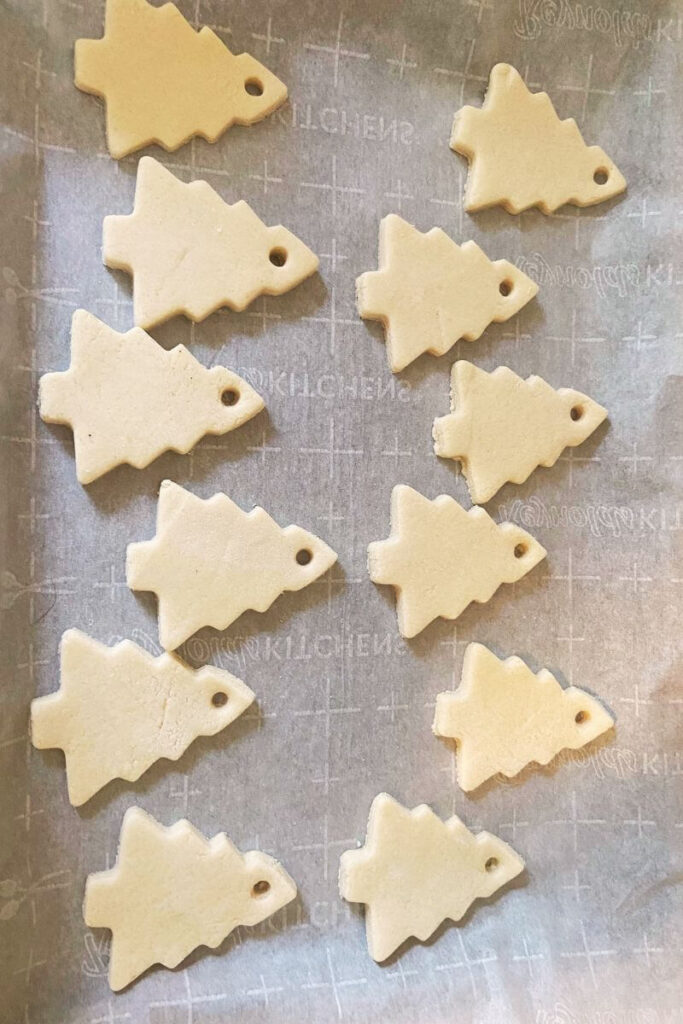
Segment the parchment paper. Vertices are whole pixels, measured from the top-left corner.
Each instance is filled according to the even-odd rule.
[[[165,455],[143,472],[123,467],[83,489],[76,480],[70,432],[42,424],[36,412],[37,376],[68,365],[70,314],[81,305],[122,331],[132,325],[130,278],[102,267],[100,251],[102,216],[131,211],[138,154],[117,164],[105,150],[103,105],[73,88],[73,40],[102,34],[103,3],[83,0],[5,0],[0,7],[2,196],[0,327],[2,343],[2,688],[0,692],[0,1018],[8,1024],[216,1024],[223,1021],[598,1024],[669,1024],[680,1019],[680,889],[680,637],[681,363],[682,8],[678,2],[543,0],[397,3],[180,0],[193,22],[214,25],[233,51],[249,50],[289,84],[291,99],[281,111],[253,129],[233,128],[212,146],[197,140],[173,154],[152,153],[186,180],[203,176],[229,201],[246,198],[267,223],[284,223],[321,254],[321,273],[284,297],[260,300],[244,314],[218,313],[195,327],[181,317],[152,333],[166,347],[185,342],[200,360],[233,366],[266,396],[268,412],[231,435],[201,443],[191,456]],[[223,635],[204,630],[182,651],[194,664],[211,661],[238,673],[257,693],[260,708],[211,741],[198,741],[177,764],[159,763],[136,784],[113,783],[78,812],[68,805],[61,752],[34,752],[28,742],[28,702],[58,686],[57,642],[74,625],[109,643],[126,636],[157,651],[155,604],[124,586],[125,544],[153,536],[158,485],[167,476],[205,497],[221,489],[245,508],[259,502],[280,521],[314,529],[339,552],[339,566],[314,588],[281,598],[266,615],[247,614]],[[500,492],[488,509],[531,530],[550,552],[542,567],[451,624],[440,621],[408,645],[398,637],[393,596],[366,578],[366,544],[388,535],[390,488],[405,481],[432,497],[446,491],[469,505],[464,479],[431,452],[431,420],[448,410],[449,368],[457,356],[491,369],[500,364],[590,393],[610,410],[609,424],[552,468]],[[208,836],[225,829],[242,850],[258,846],[279,856],[300,886],[300,899],[267,924],[236,934],[213,953],[201,950],[176,972],[156,968],[119,996],[107,987],[108,932],[87,930],[80,910],[86,874],[113,864],[122,816],[135,803],[168,824],[185,815]],[[528,862],[520,882],[380,968],[367,955],[361,910],[339,901],[336,878],[339,852],[363,838],[371,799],[381,790],[502,835]],[[381,330],[355,314],[354,277],[377,266],[378,222],[389,211],[480,243],[491,258],[510,257],[540,282],[539,297],[518,317],[438,360],[425,356],[397,378],[388,371]],[[447,148],[453,112],[464,102],[480,104],[489,70],[499,60],[510,61],[613,157],[630,184],[625,197],[583,212],[463,215],[464,162]],[[451,752],[430,733],[435,694],[458,682],[464,646],[474,639],[598,693],[617,716],[616,732],[602,744],[466,798],[455,785]]]

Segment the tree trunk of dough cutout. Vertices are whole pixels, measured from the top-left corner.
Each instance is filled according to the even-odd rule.
[[[507,260],[491,261],[475,242],[468,241],[459,246],[441,229],[435,227],[424,234],[397,215],[391,213],[381,221],[379,235],[379,270],[363,273],[356,280],[358,310],[361,317],[379,321],[385,326],[388,361],[393,372],[398,372],[425,352],[437,356],[444,355],[460,338],[475,341],[491,323],[507,321],[537,294],[538,285]]]
[[[200,945],[215,949],[236,927],[257,925],[296,898],[296,886],[283,867],[275,859],[259,851],[240,852],[223,832],[207,839],[185,818],[166,828],[137,806],[130,808],[124,816],[116,866],[87,876],[84,907],[85,924],[92,928],[109,928],[112,936],[108,983],[115,992],[123,988],[155,963],[173,969]]]
[[[431,500],[407,485],[397,485],[391,493],[391,533],[388,539],[370,544],[368,550],[368,570],[373,583],[392,585],[396,589],[398,623],[401,636],[413,638],[436,618],[456,619],[472,601],[482,603],[489,600],[501,584],[518,582],[545,557],[546,551],[531,535],[512,523],[497,524],[482,508],[463,509],[451,496],[443,495]]]
[[[483,106],[479,109],[467,105],[456,113],[450,143],[452,149],[466,157],[470,164],[465,194],[465,208],[469,213],[500,204],[513,215],[536,205],[547,215],[568,202],[583,207],[596,204],[622,193],[626,188],[626,181],[614,163],[600,147],[586,145],[574,119],[560,120],[546,92],[532,94],[517,71],[509,64],[496,64],[492,70]]]
[[[295,525],[282,528],[259,506],[246,513],[224,494],[219,493],[204,501],[170,480],[162,482],[159,497],[156,535],[152,540],[129,544],[127,554],[127,583],[132,590],[153,591],[158,596],[160,644],[167,650],[173,650],[204,625],[224,630],[247,609],[265,612],[281,593],[302,589],[315,581],[337,561],[337,554],[317,537]]]
[[[104,36],[100,39],[78,39],[75,46],[75,84],[81,90],[104,98],[106,105],[107,141],[111,156],[118,159],[153,142],[172,152],[196,134],[213,143],[233,123],[249,125],[263,119],[287,99],[287,87],[264,66],[247,53],[234,55],[208,26],[196,31],[171,2],[157,8],[144,0],[107,0]]]
[[[434,420],[433,435],[436,456],[460,460],[472,500],[476,503],[487,503],[506,482],[523,483],[538,466],[551,467],[567,446],[579,446],[604,421],[608,412],[585,394],[566,388],[555,390],[540,377],[532,376],[525,381],[504,365],[489,374],[466,361],[458,361],[453,365],[451,377],[451,414]]]
[[[614,719],[592,695],[577,687],[563,688],[546,668],[535,674],[518,656],[500,660],[482,644],[472,643],[466,649],[460,686],[456,691],[440,693],[437,697],[433,730],[436,735],[457,740],[457,780],[463,790],[471,791],[499,772],[510,779],[532,762],[546,766],[562,749],[580,749],[614,726]]]
[[[444,920],[460,921],[475,899],[489,897],[524,870],[524,862],[508,844],[488,832],[472,833],[455,814],[444,822],[424,803],[410,811],[384,792],[372,801],[365,844],[361,849],[345,851],[340,858],[339,894],[348,901],[366,904],[365,919],[369,954],[378,962],[385,960],[410,936],[426,941]]]
[[[194,671],[171,653],[155,657],[127,639],[110,648],[74,628],[63,635],[60,647],[60,687],[57,692],[35,699],[31,705],[31,737],[36,748],[61,748],[65,754],[69,799],[73,806],[81,805],[114,778],[136,781],[158,758],[177,760],[198,736],[212,736],[223,730],[252,704],[255,694],[232,674],[209,665]]]
[[[64,424],[73,429],[77,477],[82,484],[89,483],[120,464],[127,463],[139,469],[147,466],[166,450],[186,454],[205,434],[220,435],[241,426],[264,408],[264,400],[240,376],[221,366],[205,369],[182,344],[167,352],[139,327],[120,334],[83,309],[73,314],[71,340],[71,365],[67,371],[45,374],[40,381],[40,415],[46,422]]]
[[[224,305],[241,312],[260,294],[278,295],[290,290],[318,269],[318,257],[284,226],[266,226],[244,200],[228,206],[206,181],[183,182],[150,156],[139,161],[133,214],[125,216],[106,216],[103,227],[103,257],[106,265],[133,274],[133,300],[135,325],[148,328],[181,313],[198,322]]]

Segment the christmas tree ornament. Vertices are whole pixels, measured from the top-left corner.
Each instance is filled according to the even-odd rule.
[[[431,501],[408,485],[397,485],[391,493],[391,533],[388,539],[370,544],[368,550],[368,569],[372,582],[394,586],[396,591],[398,624],[401,635],[407,638],[414,637],[436,618],[456,619],[472,601],[482,603],[489,600],[502,583],[514,583],[521,579],[545,557],[546,551],[531,535],[512,523],[497,524],[482,508],[463,509],[451,496],[441,495]]]
[[[208,665],[195,671],[171,654],[155,657],[127,639],[110,648],[74,628],[64,633],[60,644],[61,678],[59,691],[31,701],[31,733],[33,745],[40,749],[58,747],[65,752],[69,800],[75,806],[81,805],[115,777],[135,782],[158,758],[177,760],[198,736],[212,736],[224,729],[251,705],[255,696],[245,684],[226,671]]]
[[[381,221],[379,236],[379,270],[363,273],[356,280],[358,310],[362,318],[380,321],[385,326],[388,361],[393,372],[398,372],[425,352],[438,356],[443,355],[461,338],[470,341],[478,339],[490,323],[507,321],[537,294],[538,285],[507,260],[491,261],[474,241],[468,241],[459,246],[441,229],[435,227],[424,234],[397,215],[391,213]]]
[[[242,425],[264,409],[264,401],[244,379],[220,365],[205,369],[182,344],[167,352],[139,327],[120,334],[83,309],[73,314],[71,340],[71,365],[67,371],[44,374],[40,381],[40,415],[47,422],[67,425],[73,430],[77,477],[85,485],[122,463],[143,469],[168,449],[185,455],[205,434],[222,435]]]
[[[107,141],[111,156],[118,159],[153,142],[172,152],[197,134],[212,143],[234,123],[250,125],[266,117],[287,99],[287,87],[249,53],[234,55],[208,26],[196,31],[173,4],[167,3],[157,8],[145,0],[107,0],[104,37],[97,39],[78,39],[75,46],[75,85],[83,91],[104,98],[106,105]]]
[[[546,92],[532,94],[517,71],[510,65],[501,63],[493,67],[483,105],[480,109],[466,106],[456,113],[450,143],[452,149],[466,157],[470,164],[465,193],[465,208],[469,213],[500,204],[513,215],[536,205],[547,215],[568,202],[584,208],[615,197],[626,189],[626,181],[614,163],[600,147],[586,145],[574,119],[560,120]]]
[[[458,361],[453,365],[451,377],[451,414],[435,419],[433,428],[434,448],[437,456],[460,460],[473,503],[487,502],[507,482],[522,484],[538,466],[550,467],[557,461],[565,447],[581,445],[607,417],[607,410],[582,393],[566,388],[555,390],[540,377],[531,376],[525,381],[504,365],[488,373],[466,361]]]
[[[574,685],[564,689],[546,668],[535,674],[518,656],[500,660],[482,644],[472,643],[466,648],[460,685],[456,691],[440,693],[437,697],[433,730],[436,735],[457,741],[457,780],[463,790],[471,791],[499,772],[510,779],[530,763],[547,764],[563,749],[579,749],[613,727],[614,719],[592,695]]]
[[[165,650],[173,650],[204,625],[224,630],[247,609],[265,612],[282,592],[300,590],[314,582],[336,562],[337,554],[317,537],[295,525],[282,528],[259,506],[246,513],[221,492],[204,501],[167,479],[160,486],[156,535],[152,540],[129,544],[127,551],[127,583],[132,590],[153,591],[158,596],[160,641]]]
[[[385,960],[410,936],[426,941],[444,920],[460,921],[475,899],[489,897],[524,870],[524,862],[509,845],[488,832],[473,834],[455,814],[444,823],[426,804],[409,810],[385,793],[380,793],[372,802],[365,845],[361,849],[345,851],[340,858],[339,886],[341,897],[349,901],[366,904],[365,918],[369,954],[378,962]]]
[[[296,898],[296,886],[283,867],[274,858],[255,850],[242,854],[222,832],[208,839],[184,819],[166,828],[139,807],[131,807],[124,816],[116,866],[87,876],[83,917],[88,928],[110,928],[112,935],[108,983],[115,992],[126,986],[155,963],[173,969],[200,945],[215,949],[236,927],[257,925]]]
[[[150,156],[139,161],[133,214],[122,216],[106,216],[103,227],[103,259],[108,267],[125,270],[133,276],[133,304],[135,325],[148,328],[181,313],[199,322],[223,305],[241,312],[260,294],[278,295],[290,290],[318,269],[318,257],[284,226],[266,226],[244,200],[228,206],[205,180],[184,183]]]

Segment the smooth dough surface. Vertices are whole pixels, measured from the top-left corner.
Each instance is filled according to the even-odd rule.
[[[205,501],[170,481],[162,481],[159,497],[156,535],[152,540],[129,544],[127,551],[127,583],[132,590],[153,591],[158,596],[159,640],[166,650],[174,650],[203,625],[223,630],[248,609],[264,612],[283,591],[298,591],[315,581],[336,562],[337,554],[317,537],[295,525],[282,528],[259,506],[246,513],[224,494],[218,493]]]
[[[171,152],[197,134],[213,143],[232,123],[253,124],[274,111],[287,98],[287,87],[249,53],[234,55],[208,26],[196,31],[171,2],[157,8],[145,0],[107,0],[104,37],[100,39],[78,39],[75,48],[75,84],[79,89],[103,97],[106,103],[107,142],[111,157],[118,158],[154,142]]]
[[[531,535],[512,523],[497,524],[482,508],[475,507],[467,511],[448,495],[440,495],[432,501],[407,485],[397,485],[391,493],[391,533],[388,539],[371,543],[368,549],[368,570],[373,583],[392,585],[396,589],[399,631],[406,638],[415,636],[436,618],[456,619],[470,603],[489,601],[502,582],[513,583],[522,578],[545,557],[546,551]]]
[[[509,64],[497,64],[492,69],[487,91],[482,108],[463,107],[455,116],[450,144],[452,149],[466,157],[470,164],[465,194],[465,210],[472,212],[500,204],[513,215],[536,205],[545,213],[550,213],[566,203],[588,207],[614,197],[626,189],[626,181],[614,163],[600,147],[586,145],[574,119],[560,120],[546,92],[532,94],[517,71]]]
[[[294,899],[297,891],[293,880],[275,859],[259,851],[240,852],[222,832],[208,839],[184,819],[166,828],[137,806],[130,808],[124,817],[116,866],[87,876],[83,916],[87,926],[112,930],[109,981],[112,990],[121,990],[154,963],[174,968],[200,945],[216,948],[237,926],[252,926],[264,920]]]
[[[546,668],[535,674],[518,656],[500,660],[482,644],[472,643],[466,648],[461,682],[457,691],[438,694],[433,729],[436,735],[457,740],[457,778],[462,790],[471,791],[499,772],[511,778],[531,762],[546,765],[563,749],[579,749],[612,727],[614,719],[593,696],[578,687],[563,688]]]
[[[182,344],[167,352],[139,327],[120,334],[83,309],[73,314],[71,340],[71,365],[67,371],[44,374],[40,381],[40,415],[47,422],[68,425],[73,430],[77,477],[85,485],[123,462],[142,469],[168,449],[185,454],[206,434],[220,435],[239,427],[265,408],[263,399],[244,379],[220,365],[205,369]]]
[[[524,380],[507,367],[502,366],[489,373],[464,360],[453,365],[451,377],[451,414],[435,419],[433,430],[435,452],[438,456],[460,460],[473,503],[485,503],[507,482],[522,484],[538,466],[550,467],[556,462],[566,446],[579,446],[606,418],[607,410],[582,393],[566,388],[555,390],[537,375]]]
[[[381,220],[379,236],[379,270],[363,273],[356,280],[358,310],[362,318],[382,321],[385,327],[388,362],[392,371],[398,372],[425,352],[438,356],[444,354],[461,338],[471,341],[478,339],[489,324],[508,320],[536,295],[539,286],[507,260],[491,261],[474,241],[468,241],[459,246],[441,229],[433,228],[424,234],[394,213]]]
[[[345,851],[340,858],[339,889],[343,899],[366,904],[366,930],[369,953],[378,962],[385,960],[411,935],[424,942],[445,919],[460,920],[476,898],[489,897],[523,870],[524,862],[508,844],[488,832],[472,833],[456,815],[444,822],[425,804],[409,810],[384,792],[374,798],[369,817],[366,842],[362,849]]]
[[[106,266],[125,270],[133,276],[133,303],[135,324],[146,329],[181,313],[198,322],[224,305],[240,312],[261,294],[278,295],[290,290],[318,269],[318,258],[305,244],[283,226],[266,226],[244,200],[228,205],[205,180],[184,183],[153,158],[146,155],[138,163],[134,209],[131,215],[105,217],[103,227],[103,256]]]
[[[65,631],[60,644],[60,688],[56,692],[31,701],[31,737],[36,748],[62,748],[65,754],[69,799],[74,806],[82,804],[115,777],[135,781],[159,758],[177,760],[197,737],[215,735],[242,714],[254,701],[254,693],[231,673],[208,665],[195,671],[171,653],[155,657],[127,639],[110,648],[75,629]]]

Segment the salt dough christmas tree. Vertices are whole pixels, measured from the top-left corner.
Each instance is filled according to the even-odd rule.
[[[45,374],[40,381],[40,416],[47,422],[68,425],[73,429],[77,476],[81,484],[89,483],[123,462],[142,469],[168,449],[185,454],[206,434],[220,435],[241,426],[264,408],[263,399],[238,375],[219,365],[206,370],[182,344],[167,352],[139,327],[120,334],[83,309],[72,315],[71,364],[67,371]]]
[[[423,233],[397,215],[391,213],[381,221],[379,236],[379,270],[363,273],[356,281],[358,309],[361,317],[382,322],[385,327],[388,361],[393,372],[398,372],[425,352],[438,356],[445,354],[460,338],[475,341],[492,322],[504,322],[517,313],[538,291],[538,285],[507,260],[491,261],[474,241],[468,241],[459,246],[439,227]]]
[[[517,71],[509,64],[497,64],[492,68],[488,88],[482,108],[463,107],[455,116],[450,144],[452,149],[466,157],[470,163],[465,195],[465,209],[470,212],[498,205],[515,214],[536,205],[546,214],[568,202],[584,208],[611,198],[626,190],[626,181],[614,163],[600,147],[586,145],[574,119],[560,120],[546,92],[532,94]]]
[[[108,983],[115,992],[123,988],[156,962],[173,969],[198,946],[217,947],[237,926],[253,926],[271,916],[296,897],[296,886],[283,867],[273,858],[259,851],[240,852],[223,832],[207,839],[184,819],[167,828],[136,806],[124,815],[116,866],[87,876],[83,917],[89,927],[111,929],[112,936]]]
[[[196,134],[213,143],[232,123],[251,125],[274,111],[287,97],[287,87],[248,53],[233,55],[217,35],[206,26],[197,32],[171,2],[157,8],[144,0],[107,0],[103,39],[78,39],[75,48],[75,83],[79,89],[103,97],[106,102],[108,148],[113,158],[119,158],[152,142],[173,151]]]
[[[455,691],[438,694],[433,729],[436,735],[457,740],[457,777],[462,790],[471,791],[499,772],[508,777],[513,777],[531,762],[546,765],[564,748],[579,749],[613,727],[614,720],[598,701],[586,691],[572,686],[564,689],[546,668],[535,674],[518,656],[500,660],[482,644],[472,643],[466,648],[460,687]]]
[[[565,447],[580,445],[606,418],[607,410],[582,393],[566,388],[555,390],[540,377],[531,376],[525,381],[504,365],[488,373],[465,361],[458,361],[453,365],[451,377],[451,414],[435,420],[433,430],[435,452],[438,456],[460,460],[474,503],[486,503],[507,481],[522,484],[538,466],[550,467],[556,462]]]
[[[135,781],[159,758],[177,760],[198,736],[214,736],[242,714],[254,701],[254,693],[232,674],[209,665],[195,671],[170,653],[155,657],[127,639],[109,648],[74,628],[63,635],[60,647],[61,677],[60,690],[31,702],[31,737],[36,748],[61,748],[65,752],[69,799],[74,806],[82,804],[115,777]]]
[[[436,618],[456,619],[470,603],[488,601],[502,583],[512,583],[521,579],[545,557],[546,551],[531,535],[512,523],[497,524],[482,508],[476,507],[466,511],[451,496],[441,495],[432,501],[405,484],[393,488],[391,503],[391,533],[388,539],[370,544],[368,550],[368,570],[373,583],[392,585],[396,589],[398,622],[401,635],[408,638],[415,636]]]
[[[174,650],[203,625],[223,630],[248,609],[264,612],[283,591],[297,591],[314,582],[336,562],[337,554],[317,537],[295,525],[282,528],[259,506],[246,513],[224,494],[219,493],[204,501],[170,481],[162,482],[159,497],[156,535],[152,540],[129,544],[127,554],[127,583],[132,590],[153,591],[158,596],[160,641],[165,650]]]
[[[374,799],[370,812],[365,847],[342,853],[340,861],[339,885],[341,897],[349,901],[366,904],[365,920],[369,954],[378,962],[385,960],[411,935],[425,942],[445,919],[460,920],[476,898],[489,897],[523,870],[524,862],[508,844],[488,832],[472,833],[455,814],[444,823],[426,804],[408,810],[384,792]]]
[[[105,265],[132,273],[135,325],[148,328],[181,313],[198,322],[223,305],[240,311],[261,294],[278,295],[288,291],[316,271],[319,260],[304,243],[282,226],[266,226],[244,200],[228,206],[206,181],[183,182],[150,156],[139,161],[133,214],[125,216],[106,216],[103,228],[103,256]]]

